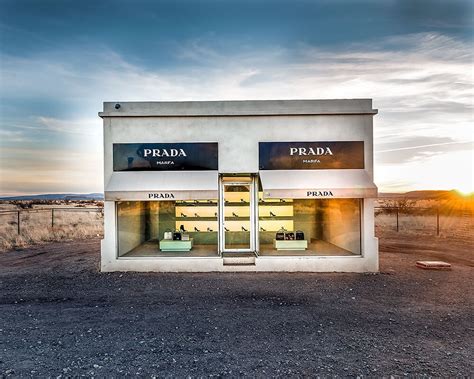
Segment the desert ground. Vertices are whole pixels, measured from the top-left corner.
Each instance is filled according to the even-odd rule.
[[[462,217],[451,221],[451,233],[446,224],[439,237],[433,231],[433,225],[416,218],[411,221],[420,228],[400,228],[399,232],[394,231],[393,214],[378,215],[376,232],[380,242],[380,274],[330,273],[326,274],[197,274],[99,273],[100,236],[57,242],[43,241],[28,247],[18,247],[0,253],[0,375],[7,377],[136,376],[157,377],[244,376],[271,377],[304,376],[403,376],[468,377],[474,375],[474,326],[473,322],[474,294],[472,283],[474,260],[471,221]],[[452,264],[452,271],[429,271],[416,268],[415,261],[441,259]],[[457,233],[461,222],[468,222],[466,231]]]

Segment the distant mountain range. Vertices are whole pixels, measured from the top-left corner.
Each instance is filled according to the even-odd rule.
[[[78,201],[83,200],[104,200],[104,193],[100,193],[78,194],[70,193],[68,194],[46,194],[30,195],[16,196],[4,197],[0,197],[0,200],[6,201],[19,200],[74,200]]]
[[[379,193],[379,198],[394,198],[417,199],[430,199],[445,200],[462,197],[458,191],[454,190],[419,190],[417,191],[412,191],[404,193]],[[473,198],[474,194],[471,194],[467,196],[462,196],[465,198]]]

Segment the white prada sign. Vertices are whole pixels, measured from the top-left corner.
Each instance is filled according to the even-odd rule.
[[[292,147],[288,150],[290,150],[290,154],[291,156],[295,155],[302,156],[318,156],[329,155],[333,155],[333,153],[330,148],[331,147],[325,146],[327,147],[317,147],[315,148],[311,147],[307,148],[303,147]]]
[[[145,158],[148,157],[187,157],[187,155],[184,149],[173,149],[175,148],[167,149],[153,149],[145,148],[143,151],[143,155]]]

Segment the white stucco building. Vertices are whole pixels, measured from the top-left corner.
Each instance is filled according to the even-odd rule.
[[[105,233],[101,250],[101,270],[106,271],[156,271],[163,272],[258,271],[355,272],[378,271],[378,242],[374,235],[374,200],[377,196],[377,189],[373,182],[373,117],[376,113],[369,98],[343,100],[224,101],[200,102],[106,102],[100,115],[104,124]]]

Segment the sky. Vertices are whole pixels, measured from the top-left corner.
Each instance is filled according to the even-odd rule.
[[[375,180],[380,192],[401,192],[426,189],[457,189],[465,193],[474,191],[473,48],[474,2],[457,0],[275,1],[177,0],[173,1],[115,0],[0,0],[0,195],[48,193],[86,193],[103,191],[102,122],[98,115],[104,101],[148,101],[371,98],[379,113],[374,119]]]

